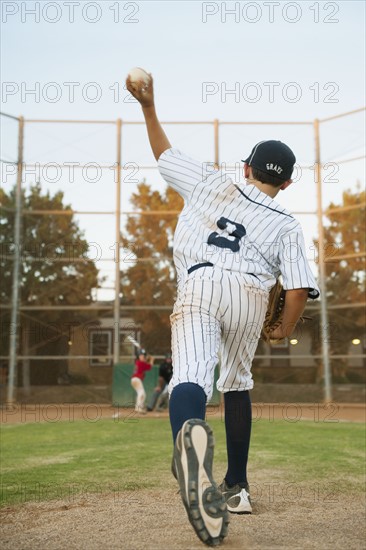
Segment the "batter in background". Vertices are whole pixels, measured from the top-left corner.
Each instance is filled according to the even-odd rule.
[[[146,414],[145,402],[146,398],[146,394],[143,383],[144,378],[147,371],[151,370],[154,359],[150,356],[147,356],[146,351],[142,349],[138,351],[138,355],[135,361],[135,366],[134,371],[131,378],[131,385],[136,392],[136,396],[135,411],[142,414]]]
[[[134,82],[128,77],[126,82],[128,91],[141,103],[151,147],[161,174],[167,183],[184,198],[184,207],[180,215],[174,237],[174,260],[178,281],[177,298],[171,318],[172,335],[173,375],[170,385],[170,419],[174,442],[172,470],[180,485],[180,494],[191,524],[201,540],[208,545],[219,545],[228,532],[228,513],[252,513],[247,472],[247,463],[251,429],[251,404],[249,392],[253,386],[251,367],[267,308],[269,292],[281,274],[286,297],[282,324],[270,335],[274,340],[291,336],[308,300],[319,297],[318,287],[307,261],[302,229],[298,221],[274,199],[292,183],[291,177],[296,159],[291,149],[279,140],[269,140],[258,143],[244,161],[244,182],[238,185],[220,169],[206,173],[205,163],[192,159],[179,150],[172,147],[159,122],[154,105],[153,80]],[[212,475],[214,440],[212,431],[205,421],[206,403],[212,396],[215,366],[219,363],[219,352],[221,357],[217,388],[224,394],[226,438],[228,467],[221,485],[216,484]]]

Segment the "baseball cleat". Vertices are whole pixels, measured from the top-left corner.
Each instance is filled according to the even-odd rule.
[[[249,491],[249,486],[247,483],[244,488],[237,484],[232,487],[228,486],[224,479],[219,488],[227,504],[227,508],[229,512],[233,513],[242,514],[248,514],[252,513],[252,509],[250,496]]]
[[[184,423],[177,437],[174,449],[172,472],[176,474],[180,488],[180,494],[188,515],[189,520],[200,540],[210,546],[218,546],[227,534],[229,521],[226,502],[213,479],[212,474],[212,469],[214,445],[214,439],[212,431],[204,420],[198,419],[190,419]]]

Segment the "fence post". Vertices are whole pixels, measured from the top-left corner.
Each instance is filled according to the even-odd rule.
[[[219,168],[219,121],[218,119],[214,119],[214,148],[215,164],[215,168]]]
[[[329,329],[327,309],[326,282],[325,246],[323,220],[322,193],[322,177],[319,126],[319,120],[315,118],[314,123],[315,151],[315,173],[317,189],[317,208],[318,230],[318,261],[319,277],[320,299],[321,310],[320,333],[322,348],[323,371],[324,381],[324,401],[329,403],[332,399],[331,374],[331,368],[329,354]]]
[[[14,401],[14,389],[16,385],[17,369],[17,355],[18,337],[19,331],[18,327],[19,307],[19,290],[20,268],[21,254],[20,250],[21,242],[21,220],[22,196],[23,151],[24,131],[24,117],[19,117],[18,144],[17,181],[16,183],[14,233],[14,256],[12,286],[11,311],[10,338],[9,345],[9,368],[7,392],[7,405],[11,406]]]
[[[116,175],[116,199],[115,216],[116,220],[115,233],[116,244],[115,259],[115,286],[114,309],[114,331],[113,354],[113,362],[115,366],[119,362],[120,354],[120,272],[120,250],[121,198],[121,139],[122,119],[117,119],[117,152]]]

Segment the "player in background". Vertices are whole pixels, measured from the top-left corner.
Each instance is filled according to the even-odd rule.
[[[152,81],[147,85],[126,79],[127,89],[141,103],[151,147],[164,180],[184,198],[184,207],[179,217],[174,239],[174,259],[178,281],[177,298],[171,318],[172,331],[173,375],[170,385],[170,420],[175,443],[172,470],[179,483],[181,497],[191,523],[199,538],[208,545],[218,545],[227,534],[229,512],[248,513],[252,511],[246,470],[251,430],[251,405],[249,391],[253,386],[251,366],[263,323],[270,291],[281,274],[286,292],[286,299],[282,324],[272,334],[272,338],[280,339],[291,336],[309,298],[318,298],[319,290],[307,261],[302,231],[299,222],[274,200],[280,190],[284,190],[292,183],[291,176],[296,159],[290,148],[281,142],[272,140],[258,143],[244,162],[245,183],[237,185],[222,170],[206,173],[201,163],[172,148],[156,115]],[[212,394],[215,367],[221,352],[220,371],[217,387],[224,395],[228,468],[220,488],[212,478],[212,466],[214,441],[212,431],[205,422],[206,404]]]
[[[146,394],[143,383],[144,378],[147,371],[151,370],[153,362],[153,358],[150,356],[148,357],[145,350],[141,349],[138,353],[138,355],[135,361],[135,366],[134,371],[131,378],[131,385],[136,392],[136,396],[135,411],[144,415],[146,412],[145,406]]]
[[[168,393],[168,385],[172,377],[173,369],[171,353],[166,353],[164,360],[159,367],[159,372],[158,383],[151,398],[151,401],[147,407],[147,411],[152,411],[156,408],[157,412],[158,411],[162,410],[163,406],[166,406],[165,401],[167,401]]]

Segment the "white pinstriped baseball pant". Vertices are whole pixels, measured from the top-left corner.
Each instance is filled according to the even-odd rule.
[[[138,412],[142,412],[144,409],[145,404],[146,394],[142,380],[138,377],[132,377],[131,380],[131,385],[134,389],[135,390],[137,395],[136,396],[135,411]]]
[[[217,383],[217,389],[222,392],[248,390],[253,387],[251,367],[263,323],[268,301],[268,291],[255,286],[256,278],[251,275],[243,275],[213,267],[203,267],[191,273],[178,288],[178,296],[171,316],[173,373],[169,388],[170,393],[177,384],[188,382],[197,384],[204,389],[208,400],[212,398],[215,366],[220,363],[220,373]]]

